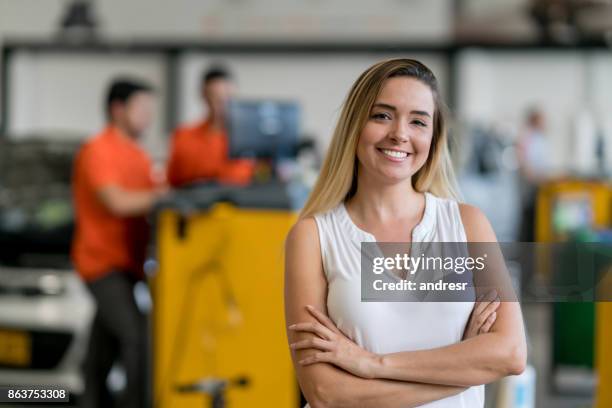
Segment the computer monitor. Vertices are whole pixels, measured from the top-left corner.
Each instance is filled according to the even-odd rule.
[[[298,103],[291,101],[265,100],[233,100],[228,103],[227,115],[226,119],[229,137],[229,153],[231,158],[268,158],[276,161],[294,157],[298,141],[300,129],[300,109]]]
[[[556,234],[564,234],[574,232],[581,229],[589,229],[594,226],[593,199],[588,193],[582,192],[569,192],[558,195],[553,204],[552,218],[553,228]]]

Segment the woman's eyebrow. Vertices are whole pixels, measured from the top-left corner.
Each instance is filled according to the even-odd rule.
[[[394,106],[386,103],[376,103],[372,106],[391,110],[395,112],[398,109]],[[431,117],[431,116],[427,111],[417,110],[413,110],[409,113],[422,116]]]
[[[414,110],[410,112],[412,113],[411,114],[419,115],[422,116],[431,117],[431,116],[428,112],[424,111]]]

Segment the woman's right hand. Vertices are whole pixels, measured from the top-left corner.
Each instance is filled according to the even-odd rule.
[[[463,336],[463,340],[465,340],[476,336],[480,334],[488,333],[490,329],[495,322],[496,318],[496,311],[500,305],[500,301],[495,291],[494,291],[480,297],[475,303]]]

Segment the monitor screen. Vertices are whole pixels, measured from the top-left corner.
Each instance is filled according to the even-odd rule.
[[[229,149],[230,157],[235,158],[245,157],[278,159],[294,157],[299,136],[300,118],[300,108],[296,102],[288,101],[262,100],[233,100],[228,103],[227,116],[227,125],[229,137]]]
[[[583,228],[589,228],[593,227],[593,204],[591,196],[585,193],[565,193],[558,196],[554,202],[553,207],[553,216],[552,218],[554,231],[559,234],[565,234]]]

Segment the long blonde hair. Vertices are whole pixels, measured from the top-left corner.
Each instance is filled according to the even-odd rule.
[[[440,96],[437,80],[431,70],[418,61],[410,59],[389,59],[375,64],[362,73],[353,85],[345,101],[328,150],[317,180],[300,215],[300,219],[330,210],[354,195],[357,188],[357,164],[356,155],[358,139],[370,115],[370,111],[387,78],[403,76],[414,78],[429,86],[432,92],[435,105],[433,134],[431,146],[426,163],[416,173],[412,179],[413,187],[420,192],[428,191],[440,197],[458,198],[456,183],[448,146],[447,123],[447,109]]]

